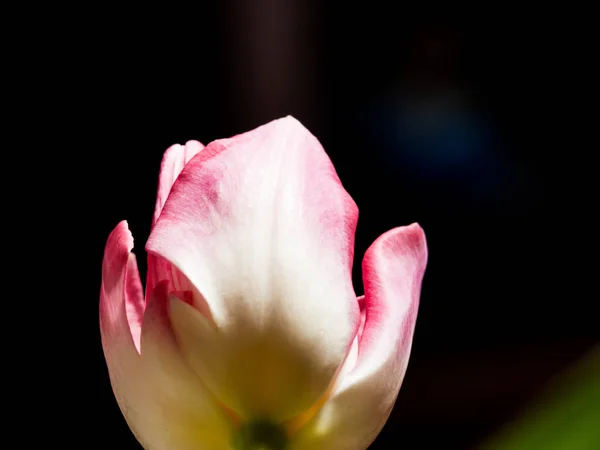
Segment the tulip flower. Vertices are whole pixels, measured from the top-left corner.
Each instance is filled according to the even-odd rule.
[[[418,224],[392,229],[378,238],[366,252],[362,265],[365,295],[356,297],[351,278],[358,208],[343,187],[319,141],[294,118],[285,117],[233,138],[214,141],[206,147],[194,141],[170,147],[163,157],[152,229],[146,247],[148,254],[148,275],[144,294],[132,248],[134,243],[126,222],[119,223],[108,239],[103,260],[100,312],[102,343],[113,390],[124,417],[141,445],[147,450],[283,450],[365,450],[375,438],[390,415],[407,367],[427,257],[425,235]]]

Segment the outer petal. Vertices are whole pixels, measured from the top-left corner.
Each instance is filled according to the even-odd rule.
[[[422,230],[416,223],[407,227],[396,228],[379,237],[366,252],[363,264],[363,274],[365,289],[365,320],[363,332],[358,337],[358,358],[347,363],[355,365],[345,370],[333,395],[314,418],[298,432],[291,446],[292,450],[364,450],[371,444],[385,423],[394,404],[407,367],[418,308],[421,284],[427,261],[427,252],[425,236]]]
[[[136,261],[134,257],[130,257],[130,252],[133,247],[133,240],[126,221],[121,221],[110,234],[106,244],[102,268],[102,278],[100,312],[101,327],[103,343],[105,350],[112,349],[125,354],[131,351],[139,353],[141,330],[145,306],[142,286],[139,277]],[[110,342],[105,340],[110,336]]]
[[[195,285],[194,306],[202,311],[202,302],[208,302],[212,318],[198,313],[184,303],[171,308],[171,319],[184,354],[212,392],[243,417],[261,417],[279,421],[295,416],[313,404],[327,389],[347,352],[358,323],[358,308],[351,282],[351,271],[357,208],[342,186],[328,158],[317,140],[295,119],[287,117],[233,138],[213,142],[187,164],[175,184],[147,244],[147,250],[168,260]]]
[[[171,332],[166,313],[167,297],[167,282],[160,283],[149,300],[144,316],[141,337],[141,356],[136,350],[127,318],[128,306],[131,302],[142,303],[143,296],[133,254],[129,253],[134,242],[125,222],[121,222],[109,237],[105,252],[100,308],[102,343],[114,392],[120,407],[130,427],[142,445],[149,450],[190,450],[200,448],[228,449],[232,433],[230,423],[203,388],[198,378],[185,364],[179,353]]]
[[[184,145],[176,144],[168,148],[165,153],[162,160],[160,169],[156,203],[152,223],[152,228],[156,224],[173,185],[179,175],[187,163],[205,147],[199,141],[189,141]],[[172,269],[170,263],[155,255],[149,254],[148,259],[147,288],[146,293],[148,297],[151,294],[156,284],[162,280],[170,280],[174,278],[178,278],[178,274],[173,275]],[[177,289],[188,289],[188,286],[178,286]]]

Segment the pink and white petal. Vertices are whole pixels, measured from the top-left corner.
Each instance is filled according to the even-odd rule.
[[[179,175],[187,163],[197,154],[205,148],[200,142],[191,140],[184,145],[177,144],[173,145],[166,150],[164,154],[161,162],[155,208],[152,223],[152,228],[156,224],[173,185]],[[170,263],[162,258],[150,254],[148,256],[147,291],[146,293],[148,297],[156,284],[165,279],[170,280],[172,276],[172,271]]]
[[[203,318],[185,311],[185,305],[171,311],[173,327],[180,335],[189,361],[213,393],[243,417],[265,417],[280,421],[295,416],[315,402],[326,390],[345,357],[357,328],[359,312],[351,281],[354,235],[358,211],[355,204],[342,186],[329,159],[316,138],[295,119],[288,116],[233,138],[213,142],[188,163],[176,181],[146,247],[148,251],[169,261],[196,287],[195,294],[209,305],[214,327],[190,326],[189,321]]]
[[[425,236],[419,225],[415,224],[406,227],[396,228],[379,237],[366,252],[363,262],[363,276],[365,288],[365,323],[358,345],[358,355],[355,361],[347,362],[355,365],[345,370],[332,396],[312,420],[297,432],[292,442],[291,450],[331,450],[362,450],[368,447],[379,433],[387,420],[396,400],[408,363],[417,314],[422,280],[427,262],[427,249]]]
[[[141,355],[136,350],[127,319],[127,304],[131,302],[130,296],[135,296],[140,303],[143,298],[139,276],[133,264],[134,256],[130,252],[133,241],[125,223],[121,222],[109,237],[105,252],[100,311],[102,341],[112,386],[119,405],[131,429],[145,449],[152,450],[190,450],[200,448],[229,449],[232,435],[232,421],[213,401],[195,374],[186,366],[174,342],[165,310],[168,299],[166,281],[158,285],[148,303],[143,319],[141,334]]]
[[[183,145],[177,144],[173,145],[166,150],[164,154],[161,162],[157,195],[152,224],[153,227],[158,219],[174,183],[185,166],[194,156],[204,149],[204,145],[197,141],[192,140]]]
[[[107,240],[102,267],[102,281],[100,297],[100,321],[104,351],[126,355],[130,352],[138,355],[140,351],[140,335],[145,306],[143,290],[140,280],[135,257],[130,252],[133,247],[133,238],[130,232],[126,221],[121,221],[110,234]]]

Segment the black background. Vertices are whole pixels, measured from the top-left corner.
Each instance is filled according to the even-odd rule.
[[[101,262],[106,237],[120,220],[129,220],[144,280],[143,246],[149,233],[160,160],[166,147],[195,138],[203,143],[244,132],[277,117],[292,114],[306,125],[320,140],[360,210],[353,276],[357,293],[362,293],[360,262],[365,250],[377,236],[393,227],[418,221],[427,233],[430,259],[424,283],[410,366],[392,416],[372,448],[471,448],[489,436],[532,400],[545,384],[595,342],[599,336],[590,295],[580,295],[580,260],[571,248],[586,240],[578,224],[578,204],[567,190],[573,183],[566,170],[578,156],[575,145],[565,148],[562,135],[567,134],[565,98],[571,94],[561,71],[567,63],[554,27],[494,11],[476,16],[434,10],[418,14],[369,2],[343,7],[306,1],[305,14],[274,28],[294,29],[299,42],[285,50],[292,71],[282,95],[271,101],[252,89],[261,73],[257,61],[282,59],[283,55],[252,44],[251,35],[278,18],[268,11],[273,2],[265,1],[250,7],[238,2],[207,2],[192,15],[160,17],[161,10],[135,12],[87,13],[63,35],[70,45],[61,84],[69,91],[69,120],[59,125],[68,135],[65,145],[75,170],[57,180],[76,200],[65,203],[83,255],[70,271],[76,274],[78,296],[72,295],[78,320],[69,319],[61,330],[67,337],[63,345],[70,369],[66,388],[74,394],[66,414],[59,414],[66,446],[80,447],[91,441],[99,448],[139,448],[123,419],[111,390],[100,343],[98,312]],[[384,146],[369,124],[368,112],[380,99],[389,99],[398,80],[436,75],[436,64],[412,71],[412,58],[425,50],[417,44],[422,33],[435,33],[457,42],[452,77],[467,88],[476,116],[490,118],[502,138],[501,157],[519,167],[521,183],[477,202],[466,191],[435,181],[406,176],[386,161]],[[277,81],[279,68],[264,69]],[[256,29],[243,25],[256,20]]]

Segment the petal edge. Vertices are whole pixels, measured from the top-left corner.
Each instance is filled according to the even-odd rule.
[[[417,223],[406,227],[394,228],[381,236],[368,248],[363,261],[363,274],[365,289],[365,323],[358,347],[358,355],[353,367],[347,369],[332,396],[310,423],[298,432],[291,450],[302,450],[307,447],[316,450],[363,450],[371,444],[382,429],[393,407],[407,368],[418,307],[421,285],[427,261],[427,246],[424,232]]]

